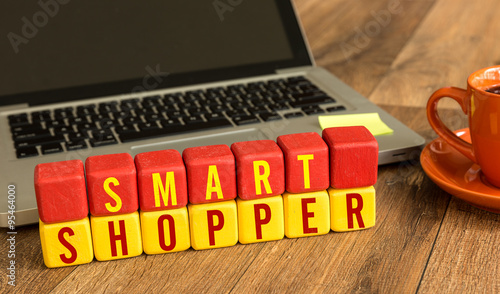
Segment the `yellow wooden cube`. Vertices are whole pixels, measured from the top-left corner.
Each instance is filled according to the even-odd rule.
[[[202,204],[188,204],[191,238],[191,246],[196,250],[234,246],[238,241],[238,232],[237,209],[235,200],[217,202]]]
[[[278,196],[248,200],[237,199],[239,234],[239,239],[240,243],[244,244],[268,241],[279,240],[284,237],[283,199],[281,195]]]
[[[338,189],[330,188],[328,191],[330,197],[331,215],[331,230],[339,232],[357,230],[373,227],[375,225],[376,215],[375,189],[372,185],[367,187],[344,189]]]
[[[139,214],[136,210],[134,213],[98,217],[94,216],[90,216],[95,255],[96,259],[100,261],[120,259],[137,256],[142,254],[142,243]]]
[[[92,244],[92,240],[89,219],[87,217],[80,220],[65,222],[46,224],[39,220],[39,229],[44,262],[46,266],[50,268],[68,266],[88,263],[92,261],[94,256]]]
[[[147,254],[158,254],[170,252],[174,252],[186,250],[190,247],[190,240],[189,227],[188,212],[186,207],[182,207],[176,209],[164,210],[148,212],[142,211],[140,213],[142,236],[144,252]]]
[[[284,221],[285,235],[289,238],[305,237],[326,234],[330,231],[330,222],[329,199],[328,194],[326,190],[313,192],[292,194],[287,192],[283,194],[284,208]]]

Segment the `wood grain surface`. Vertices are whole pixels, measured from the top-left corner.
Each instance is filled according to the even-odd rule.
[[[418,154],[414,154],[412,160],[380,167],[376,187],[377,199],[377,222],[375,227],[367,230],[295,239],[287,239],[271,242],[200,251],[190,249],[183,252],[150,256],[144,254],[135,258],[105,262],[95,261],[89,264],[65,268],[47,269],[43,263],[37,225],[17,228],[16,243],[16,287],[7,286],[6,268],[9,246],[5,229],[1,229],[0,258],[1,272],[0,293],[228,293],[285,293],[304,293],[315,292],[338,293],[354,292],[358,293],[500,293],[500,215],[477,209],[441,190],[425,174],[420,166]],[[424,108],[428,97],[434,90],[446,85],[465,86],[465,78],[474,70],[500,62],[500,47],[497,42],[500,23],[496,15],[500,9],[500,1],[492,0],[471,1],[459,0],[328,0],[294,0],[317,64],[326,68],[430,141],[437,137],[427,122]],[[443,104],[442,115],[453,130],[467,126],[464,117],[452,104]],[[390,13],[390,20],[382,24],[376,17]],[[360,32],[372,35],[361,44]],[[399,13],[391,13],[389,8],[397,4]]]

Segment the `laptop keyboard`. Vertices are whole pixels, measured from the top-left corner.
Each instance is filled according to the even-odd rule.
[[[21,158],[96,147],[195,131],[219,128],[292,118],[344,110],[344,106],[338,105],[321,109],[320,104],[336,103],[335,99],[329,96],[303,77],[299,76],[290,78],[212,88],[154,96],[70,107],[12,115],[8,117],[17,157]],[[287,111],[283,116],[277,111]]]

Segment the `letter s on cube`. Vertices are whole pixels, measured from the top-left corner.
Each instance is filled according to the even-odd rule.
[[[130,154],[125,153],[101,155],[88,157],[85,163],[90,211],[93,216],[101,216],[122,214],[134,212],[138,210],[138,200],[136,170],[134,161]]]

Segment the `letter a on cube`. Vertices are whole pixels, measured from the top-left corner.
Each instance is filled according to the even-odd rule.
[[[237,199],[239,234],[239,239],[240,243],[245,244],[278,240],[283,239],[284,235],[284,223],[283,200],[281,195],[277,196],[247,200]]]
[[[286,191],[293,193],[300,193],[325,190],[330,186],[329,169],[329,152],[328,147],[319,134],[315,132],[303,133],[278,136],[277,141],[279,146],[283,151],[285,159]]]
[[[181,251],[188,249],[190,246],[190,239],[188,213],[186,206],[181,208],[158,211],[147,212],[143,211],[140,212],[142,235],[144,252],[147,254],[158,254]]]
[[[143,253],[139,214],[137,211],[132,213],[118,215],[97,217],[95,216],[91,216],[91,226],[95,255],[96,259],[100,261],[120,259],[137,256]]]
[[[137,154],[135,160],[137,171],[139,202],[141,211],[152,211],[177,208],[186,206],[188,201],[187,194],[186,172],[184,163],[179,152],[175,150],[162,150]]]
[[[90,263],[94,257],[89,219],[87,217],[75,221],[47,224],[40,220],[39,227],[41,242],[43,256],[45,265],[50,268],[67,266]]]
[[[338,189],[330,188],[328,191],[330,197],[331,215],[331,228],[333,231],[340,232],[358,230],[369,228],[375,226],[376,214],[375,190],[372,185],[368,187],[345,189]]]
[[[235,200],[201,204],[188,204],[188,213],[190,222],[191,242],[191,246],[196,250],[226,247],[235,245],[238,241],[238,229],[237,208]]]
[[[103,216],[130,213],[138,210],[138,200],[136,170],[134,161],[130,154],[126,153],[102,155],[88,157],[85,164],[86,170],[88,192],[90,211],[93,216]]]
[[[190,203],[196,204],[214,202],[234,199],[237,195],[236,186],[236,181],[235,160],[230,148],[226,145],[213,145],[209,146],[204,146],[187,148],[183,152],[183,158],[186,166],[188,182],[188,198]]]
[[[331,187],[341,189],[371,186],[375,184],[377,179],[378,161],[378,144],[374,136],[363,126],[354,126],[352,127],[334,127],[324,129],[322,135],[330,150],[330,181]]]
[[[283,193],[284,207],[285,235],[289,238],[306,237],[310,236],[327,234],[330,230],[330,217],[329,200],[327,190],[303,193],[296,194],[288,193]]]
[[[275,142],[271,140],[258,140],[256,141],[251,141],[232,143],[231,148],[236,158],[238,190],[238,196],[243,199],[247,200],[265,197],[280,195],[285,191],[285,175],[283,154],[281,150]]]
[[[87,191],[86,191],[84,170],[82,161],[78,160],[64,161],[38,164],[35,168],[35,190],[39,215],[41,220],[45,223],[49,223],[64,222],[83,219],[88,216]]]

